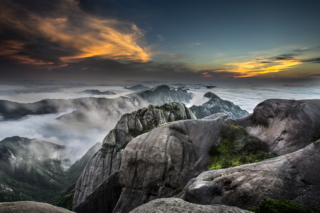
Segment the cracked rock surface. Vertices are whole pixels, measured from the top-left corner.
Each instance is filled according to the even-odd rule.
[[[192,120],[179,121],[153,130],[134,139],[130,142],[124,150],[121,164],[119,172],[119,180],[120,184],[123,188],[119,201],[113,212],[127,212],[144,203],[157,198],[172,196],[185,186],[187,182],[198,174],[206,170],[211,157],[208,153],[208,151],[212,145],[217,145],[220,141],[220,132],[223,126],[230,120],[227,115],[223,114],[214,119]]]

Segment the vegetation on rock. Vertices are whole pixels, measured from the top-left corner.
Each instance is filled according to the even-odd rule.
[[[231,167],[238,166],[249,163],[252,163],[278,156],[273,153],[269,153],[265,152],[266,148],[264,143],[257,138],[252,136],[248,136],[242,126],[236,126],[232,124],[227,124],[221,133],[222,142],[217,146],[212,146],[209,151],[209,155],[213,157],[210,162],[208,166],[208,170],[227,168]]]
[[[262,201],[259,205],[254,207],[248,208],[248,210],[257,213],[313,213],[313,211],[309,208],[303,205],[294,202],[290,200],[282,199],[276,200],[268,198]]]

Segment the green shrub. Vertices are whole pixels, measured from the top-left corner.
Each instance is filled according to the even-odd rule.
[[[174,105],[174,108],[172,108],[176,111],[179,111],[180,109],[181,108],[177,105]]]
[[[233,124],[229,124],[225,126],[221,132],[221,134],[222,138],[229,139],[227,140],[233,141],[239,139],[241,139],[246,136],[246,134],[244,128],[240,126],[236,126]]]
[[[258,206],[254,207],[248,208],[248,210],[257,213],[313,213],[313,211],[309,208],[305,206],[294,202],[290,200],[281,199],[279,200],[275,200],[268,198],[266,199],[264,199]]]
[[[243,151],[250,153],[257,153],[259,151],[265,151],[266,149],[266,147],[264,143],[257,138],[252,136],[248,136],[244,141],[245,141],[245,144],[243,148]]]
[[[183,120],[183,116],[176,114],[175,115],[175,119],[176,121],[181,120]]]
[[[220,155],[220,153],[218,149],[217,150],[217,146],[213,145],[209,150],[209,155],[211,156],[215,156]]]
[[[265,144],[256,137],[246,135],[244,128],[240,126],[236,126],[232,124],[227,124],[221,133],[222,140],[218,146],[212,146],[209,151],[209,155],[213,157],[210,162],[208,166],[209,170],[227,168],[255,162],[278,156],[276,154],[263,152],[266,148]]]
[[[318,134],[313,136],[311,140],[312,141],[314,142],[320,139],[320,133]]]
[[[143,129],[142,131],[134,130],[129,130],[129,134],[133,137],[135,138],[136,137],[140,135],[151,131],[152,129],[153,128],[149,128],[147,129]]]

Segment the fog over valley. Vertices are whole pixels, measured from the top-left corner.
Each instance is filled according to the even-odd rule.
[[[129,102],[121,108],[115,103],[100,106],[96,106],[96,103],[85,100],[88,105],[85,111],[85,117],[75,115],[81,106],[72,105],[76,108],[67,107],[60,112],[40,115],[30,115],[14,120],[2,120],[0,123],[0,141],[6,137],[17,136],[40,139],[68,146],[68,156],[72,162],[80,158],[91,146],[97,142],[101,142],[109,131],[114,127],[122,115],[133,111],[149,104],[146,101],[142,103]],[[191,100],[185,103],[187,107],[202,105],[210,99],[203,97],[206,92],[212,92],[219,96],[221,99],[230,101],[239,106],[250,113],[257,104],[264,100],[272,98],[299,99],[316,99],[320,96],[319,87],[305,87],[285,86],[271,87],[248,84],[244,86],[230,86],[226,87],[220,86],[209,89],[204,85],[192,84],[185,84],[182,88],[194,94]],[[69,88],[65,88],[56,86],[50,87],[43,86],[39,88],[25,88],[22,86],[10,86],[1,88],[0,99],[21,103],[31,103],[47,99],[72,99],[92,97],[97,98],[105,98],[115,100],[121,96],[128,97],[140,92],[126,89],[125,86],[92,86],[74,86]],[[82,92],[86,90],[113,91],[115,95],[94,95]],[[157,84],[147,85],[151,88],[155,88]],[[172,88],[178,88],[182,86],[171,85]]]

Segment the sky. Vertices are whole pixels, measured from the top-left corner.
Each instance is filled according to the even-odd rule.
[[[201,83],[213,85],[221,83],[232,84],[265,83],[269,84],[316,87],[320,85],[320,0],[284,0],[280,1],[268,0],[239,0],[185,1],[111,0],[57,0],[53,1],[19,0],[0,0],[0,84],[4,86],[12,83],[25,84],[45,84],[55,82],[69,84],[131,84],[145,82],[170,82]]]

